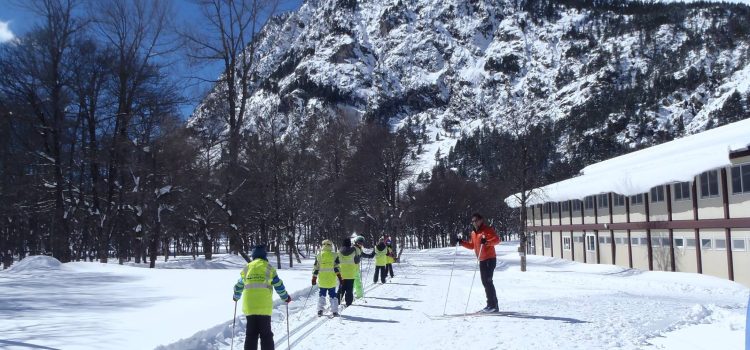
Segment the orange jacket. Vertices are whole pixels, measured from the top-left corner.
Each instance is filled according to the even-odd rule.
[[[500,239],[493,228],[484,224],[478,230],[474,230],[471,234],[470,241],[461,241],[462,246],[468,249],[474,249],[480,261],[482,261],[493,258],[496,258],[496,254],[494,246],[500,243]],[[483,234],[487,241],[482,248],[481,240]]]

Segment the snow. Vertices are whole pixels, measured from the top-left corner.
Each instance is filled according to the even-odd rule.
[[[730,165],[729,152],[744,149],[750,146],[750,119],[747,119],[659,145],[590,165],[581,170],[582,175],[545,186],[532,192],[526,205],[530,205],[583,198],[590,195],[613,192],[628,196],[648,192],[652,187],[673,182],[692,181],[694,176],[708,170]],[[514,208],[520,206],[520,195],[516,194],[505,199],[506,203]]]
[[[56,258],[40,255],[38,256],[30,256],[11,266],[8,272],[17,273],[49,272],[51,270],[59,270],[62,265]]]
[[[394,266],[396,276],[383,285],[371,283],[372,266],[363,280],[367,297],[342,312],[340,320],[314,317],[315,288],[309,287],[311,260],[278,271],[295,300],[289,306],[292,349],[320,349],[346,343],[348,348],[441,349],[471,347],[489,349],[740,349],[744,338],[744,322],[749,290],[740,284],[714,277],[687,273],[649,272],[609,265],[586,264],[539,256],[528,256],[528,272],[520,272],[516,241],[498,246],[498,263],[494,280],[503,313],[493,316],[462,316],[468,299],[470,312],[484,307],[484,294],[479,279],[472,284],[476,262],[471,251],[461,248],[454,254],[455,248],[404,251],[401,263]],[[157,264],[157,269],[94,263],[70,263],[59,265],[52,275],[42,267],[55,263],[47,257],[31,257],[0,273],[0,347],[11,349],[40,348],[77,349],[131,349],[229,349],[231,339],[232,287],[244,262],[237,256],[219,255],[212,261],[182,257]],[[278,349],[286,348],[286,305],[276,298],[272,325]],[[234,347],[240,349],[244,340],[244,317],[238,317]],[[446,290],[455,258],[450,291]],[[35,266],[18,273],[19,266]],[[442,317],[444,304],[448,315],[457,317]],[[311,291],[314,297],[304,302]],[[367,270],[370,259],[362,267]],[[360,335],[354,342],[351,335]]]

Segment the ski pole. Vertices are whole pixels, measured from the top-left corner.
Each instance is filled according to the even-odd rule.
[[[311,286],[309,290],[308,294],[303,305],[298,314],[297,320],[299,320],[301,315],[303,313],[310,296],[311,295],[314,288],[314,286]]]
[[[467,314],[469,302],[471,297],[471,293],[473,288],[474,280],[475,282],[476,273],[479,267],[479,257],[480,257],[483,250],[484,244],[481,244],[480,247],[479,255],[477,257],[476,267],[475,268],[472,280],[470,287],[469,294],[466,305],[465,310],[465,315]]]
[[[286,320],[287,332],[287,336],[288,350],[290,350],[290,335],[289,316],[289,305],[287,301],[286,306]]]
[[[232,336],[230,349],[233,350],[233,346],[235,335],[236,314],[237,308],[237,301],[235,301],[234,304],[233,325],[232,323]]]
[[[444,305],[444,310],[443,315],[445,315],[446,314],[447,304],[449,296],[449,293],[452,281],[452,277],[454,269],[457,252],[459,244],[459,242],[457,239],[454,254],[454,258],[452,263],[450,276],[449,278],[449,282]]]

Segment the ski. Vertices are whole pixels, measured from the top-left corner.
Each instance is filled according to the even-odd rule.
[[[496,312],[475,312],[463,314],[434,315],[424,314],[429,318],[433,320],[443,320],[459,318],[470,317],[494,316],[499,317],[506,317],[510,316],[519,315],[519,313],[515,312],[501,311]]]

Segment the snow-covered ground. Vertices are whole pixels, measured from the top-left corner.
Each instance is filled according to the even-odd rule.
[[[285,305],[277,300],[273,326],[278,349],[285,349],[288,341],[294,349],[316,349],[344,346],[348,349],[384,348],[389,349],[451,349],[465,347],[488,349],[743,349],[748,289],[738,284],[713,277],[682,273],[646,272],[605,265],[590,265],[530,255],[528,272],[520,273],[514,244],[500,246],[498,265],[494,279],[503,313],[491,316],[463,316],[476,263],[470,251],[459,248],[450,293],[446,294],[454,253],[454,248],[404,252],[402,263],[395,266],[396,277],[383,285],[373,285],[366,277],[366,298],[343,311],[340,319],[314,317],[314,300],[304,303],[309,290],[310,261],[278,272],[296,300],[290,305],[291,338],[286,338]],[[154,270],[113,264],[73,263],[58,266],[44,259],[0,273],[0,349],[150,349],[162,345],[159,349],[229,349],[231,337],[231,288],[243,263],[240,258],[223,256],[210,263],[181,260],[162,263]],[[470,313],[484,306],[483,289],[477,275],[468,306]],[[234,349],[240,349],[244,338],[244,318],[238,317]],[[447,296],[447,316],[442,316]]]

